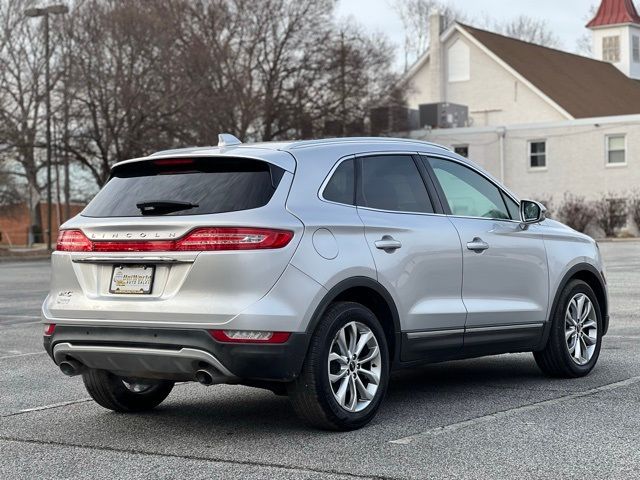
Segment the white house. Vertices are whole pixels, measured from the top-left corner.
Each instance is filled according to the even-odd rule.
[[[632,190],[640,190],[640,19],[632,0],[603,0],[595,18],[586,26],[592,31],[594,59],[536,45],[457,23],[443,32],[439,15],[432,15],[430,48],[407,73],[403,80],[409,107],[417,109],[420,105],[440,103],[468,106],[468,117],[463,127],[442,128],[442,124],[411,131],[409,136],[448,145],[485,167],[522,197],[560,200],[566,191],[591,198],[607,194],[622,197]]]

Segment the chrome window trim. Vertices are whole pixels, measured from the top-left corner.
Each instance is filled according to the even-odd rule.
[[[350,154],[339,159],[336,164],[332,167],[319,188],[317,196],[322,201],[331,204],[378,212],[394,214],[415,215],[447,216],[443,214],[424,212],[413,212],[405,211],[387,210],[335,202],[324,198],[324,191],[328,183],[339,166],[344,162],[348,160],[355,160],[358,158],[383,155],[387,156],[396,155],[406,155],[412,157],[419,154],[419,152],[413,151],[373,151],[354,154]],[[428,194],[428,187],[424,186]]]

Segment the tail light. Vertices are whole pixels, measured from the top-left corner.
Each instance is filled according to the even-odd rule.
[[[209,332],[214,339],[220,342],[227,343],[259,343],[278,344],[285,343],[290,337],[290,332],[247,331],[249,330],[210,330]]]
[[[92,242],[86,237],[82,231],[78,230],[63,230],[59,233],[55,250],[62,251],[88,252],[92,251]]]
[[[208,227],[194,229],[181,238],[174,240],[153,240],[143,241],[135,240],[113,241],[92,241],[80,230],[64,230],[60,232],[56,248],[60,251],[83,252],[135,252],[200,251],[246,250],[261,249],[277,249],[286,246],[293,237],[293,232],[285,230],[243,227]]]
[[[44,333],[43,331],[44,336],[48,337],[52,336],[55,330],[56,324],[45,324],[44,329]]]

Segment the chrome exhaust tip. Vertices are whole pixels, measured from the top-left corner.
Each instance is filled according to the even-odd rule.
[[[212,385],[216,383],[221,383],[222,378],[220,374],[214,370],[209,368],[200,368],[195,373],[195,377],[196,381],[203,385],[207,386]]]
[[[72,359],[62,361],[59,365],[59,367],[62,373],[68,376],[75,376],[81,374],[84,367],[81,363],[77,361]]]

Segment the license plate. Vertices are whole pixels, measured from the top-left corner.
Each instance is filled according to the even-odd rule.
[[[116,294],[150,294],[152,289],[155,267],[150,265],[123,265],[121,266],[114,266],[112,275],[110,292]]]

